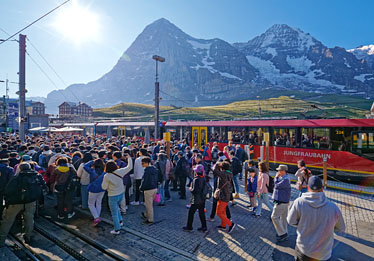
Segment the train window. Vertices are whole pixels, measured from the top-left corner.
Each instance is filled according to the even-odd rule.
[[[240,143],[244,144],[246,139],[246,132],[245,128],[229,128],[228,131],[231,132],[231,137],[233,142],[236,143]]]
[[[305,148],[328,149],[331,149],[330,134],[330,129],[328,128],[302,128],[302,133],[301,146]]]
[[[369,149],[374,149],[374,133],[368,133],[368,139],[369,137],[368,141],[368,145]]]
[[[261,129],[255,128],[249,128],[248,134],[249,133],[248,137],[248,141],[250,144],[259,145],[260,145],[262,138],[262,134],[263,136]]]
[[[290,128],[274,128],[274,145],[277,146],[281,146],[292,147],[296,146],[296,129],[294,128],[288,129]]]

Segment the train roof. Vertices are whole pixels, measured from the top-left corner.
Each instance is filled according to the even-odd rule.
[[[197,121],[175,122],[170,121],[166,123],[166,127],[180,126],[215,127],[223,126],[234,127],[299,127],[313,128],[324,127],[374,127],[374,119],[311,119],[309,120],[267,120],[245,121]]]

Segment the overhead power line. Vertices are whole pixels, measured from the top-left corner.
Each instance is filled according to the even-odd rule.
[[[12,35],[8,37],[8,38],[1,42],[0,41],[0,45],[6,42],[12,38],[26,29],[34,24],[48,15],[56,10],[70,1],[72,0],[66,0],[66,1],[56,7],[42,16],[37,19],[25,27],[18,31]]]

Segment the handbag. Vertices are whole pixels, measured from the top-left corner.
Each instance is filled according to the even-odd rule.
[[[214,198],[217,200],[219,200],[221,189],[222,189],[227,185],[228,181],[226,181],[224,185],[220,188],[217,188],[214,193]]]
[[[161,201],[161,194],[160,193],[156,193],[154,198],[154,202],[156,203],[160,203]]]

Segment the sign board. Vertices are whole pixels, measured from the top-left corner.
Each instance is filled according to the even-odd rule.
[[[172,139],[171,138],[170,132],[164,132],[163,135],[163,140],[168,142]]]
[[[230,131],[228,131],[228,140],[232,140],[232,132]]]
[[[265,142],[269,142],[270,141],[269,134],[270,133],[266,132],[264,134],[264,140]]]

